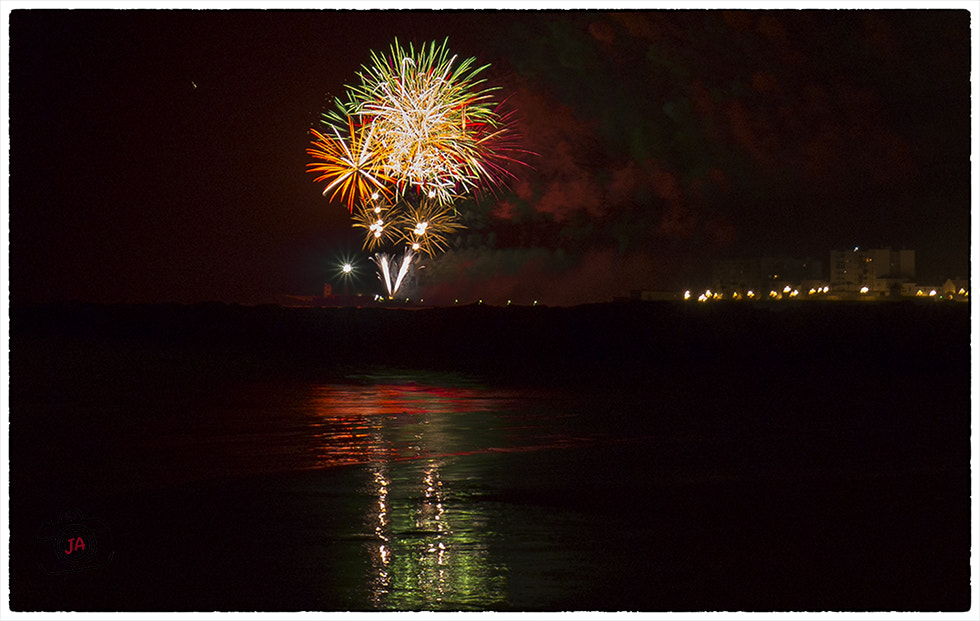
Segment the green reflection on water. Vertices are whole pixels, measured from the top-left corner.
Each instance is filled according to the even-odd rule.
[[[372,516],[375,538],[367,548],[371,558],[371,601],[374,608],[394,610],[457,610],[490,608],[506,600],[506,568],[490,559],[488,547],[493,534],[487,529],[486,516],[457,501],[441,475],[449,460],[427,460],[395,466],[378,464],[373,468],[375,488],[378,501]]]

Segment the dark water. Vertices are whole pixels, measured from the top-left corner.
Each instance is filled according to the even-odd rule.
[[[187,345],[149,347],[145,341],[32,337],[14,341],[11,390],[11,607],[15,610],[243,610],[282,611],[405,610],[963,610],[970,606],[969,420],[961,386],[941,384],[941,374],[895,376],[885,392],[821,366],[790,386],[774,366],[759,369],[770,381],[733,371],[725,376],[679,373],[642,383],[602,381],[587,385],[499,381],[482,374],[366,365],[347,372],[270,372],[252,362],[244,373],[227,359]],[[99,555],[62,573],[53,573],[38,531],[72,509],[105,525]]]

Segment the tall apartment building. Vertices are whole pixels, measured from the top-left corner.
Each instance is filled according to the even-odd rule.
[[[863,249],[856,247],[848,250],[833,250],[830,254],[830,286],[832,290],[860,292],[866,287],[868,292],[884,293],[897,284],[915,280],[915,256],[913,250],[872,249]]]

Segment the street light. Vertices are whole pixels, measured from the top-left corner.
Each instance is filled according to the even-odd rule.
[[[345,261],[340,267],[340,272],[344,285],[344,293],[345,299],[348,295],[348,288],[350,279],[353,272],[353,264],[349,261]]]

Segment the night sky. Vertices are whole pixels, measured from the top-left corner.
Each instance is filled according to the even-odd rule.
[[[673,289],[707,284],[715,259],[783,254],[827,261],[830,249],[858,246],[914,248],[919,282],[969,276],[971,193],[971,13],[966,10],[792,10],[534,11],[20,10],[9,11],[9,282],[11,303],[56,301],[270,303],[280,294],[319,294],[325,282],[337,282],[337,264],[349,255],[359,264],[355,289],[372,294],[382,290],[344,205],[328,202],[305,168],[311,128],[375,50],[387,50],[395,38],[404,43],[448,40],[452,52],[492,65],[483,74],[516,113],[529,161],[508,189],[458,204],[466,226],[450,253],[426,263],[426,295],[435,302],[455,299],[563,304],[610,300],[636,289]]]

